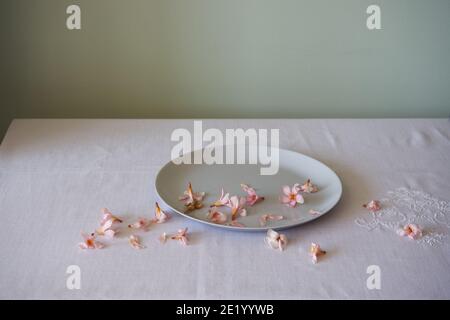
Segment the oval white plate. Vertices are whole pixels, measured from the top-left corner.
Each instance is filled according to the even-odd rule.
[[[203,223],[217,227],[243,231],[263,231],[269,229],[281,229],[300,225],[315,219],[330,211],[338,202],[342,194],[342,184],[335,172],[319,161],[299,153],[279,148],[279,171],[275,176],[260,175],[260,165],[230,165],[184,164],[176,165],[171,161],[162,167],[156,178],[155,187],[157,195],[164,209],[168,209],[188,218]],[[231,195],[246,196],[240,187],[241,182],[253,186],[259,195],[264,196],[265,200],[247,208],[248,216],[236,219],[246,227],[244,228],[212,223],[207,218],[209,205],[219,198],[222,186]],[[303,184],[309,177],[319,189],[318,193],[304,195],[305,203],[294,208],[281,204],[279,200],[282,186],[287,185],[291,186],[295,183]],[[191,182],[194,192],[206,192],[203,208],[185,213],[184,203],[177,199],[186,189],[189,182]],[[265,227],[260,225],[260,216],[267,213],[283,215],[285,219],[278,221],[269,221]],[[230,208],[222,207],[218,209],[229,216]],[[311,209],[322,213],[317,215],[310,214]]]

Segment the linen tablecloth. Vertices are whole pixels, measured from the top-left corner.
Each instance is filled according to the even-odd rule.
[[[450,298],[450,121],[446,119],[335,119],[319,120],[277,119],[271,120],[242,119],[238,120],[204,120],[203,128],[253,128],[280,128],[280,147],[296,151],[322,161],[338,174],[343,184],[343,196],[338,205],[323,217],[299,227],[283,231],[290,240],[285,252],[267,249],[263,233],[234,232],[211,227],[177,216],[141,235],[146,249],[133,251],[125,238],[119,238],[102,250],[80,250],[77,245],[81,241],[80,230],[93,231],[100,218],[100,209],[106,207],[129,222],[140,216],[153,216],[155,196],[154,179],[161,166],[170,160],[170,153],[174,143],[170,141],[171,132],[177,128],[193,129],[193,120],[14,120],[0,148],[0,298],[39,299],[130,298],[177,299],[337,299],[383,299]],[[183,227],[189,227],[190,246],[184,247],[173,241],[162,246],[157,240],[162,231],[171,232]],[[425,230],[423,239],[415,241],[396,235],[395,228],[411,221],[421,224]],[[79,266],[81,288],[73,290],[66,288],[67,268],[71,265]],[[307,255],[310,242],[317,242],[328,252],[315,266]],[[372,265],[379,266],[381,289],[369,289],[367,268]],[[378,215],[369,213],[361,205],[372,199],[381,199],[384,209]]]

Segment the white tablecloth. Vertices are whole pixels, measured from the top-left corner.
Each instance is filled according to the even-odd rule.
[[[0,148],[0,298],[50,298],[65,299],[94,298],[255,299],[348,298],[377,299],[450,298],[449,202],[450,198],[450,123],[448,119],[380,120],[253,120],[204,120],[204,128],[280,128],[280,147],[300,152],[320,160],[335,170],[343,182],[344,192],[340,203],[330,212],[316,221],[284,232],[290,241],[286,251],[280,252],[266,248],[263,234],[226,231],[204,225],[176,216],[169,222],[156,226],[141,236],[147,249],[133,250],[124,238],[119,238],[103,250],[79,251],[80,230],[91,231],[99,222],[101,208],[106,207],[130,221],[139,216],[152,216],[155,197],[153,183],[158,169],[169,159],[172,146],[170,135],[174,128],[194,128],[191,120],[14,120]],[[371,215],[360,205],[369,200],[399,196],[398,192],[411,193],[413,198],[404,200],[403,212],[380,214],[380,218]],[[423,219],[427,241],[414,241],[398,236],[394,230],[398,221],[394,215]],[[157,239],[160,233],[174,231],[182,227],[189,227],[191,243],[186,248],[173,241],[161,246]],[[81,290],[69,290],[66,286],[68,265],[78,265],[81,269]],[[368,265],[378,265],[381,271],[381,289],[369,290],[365,282],[370,275],[366,273]],[[318,242],[329,253],[316,265],[311,263],[307,250],[312,241]],[[416,194],[426,200],[414,203]]]

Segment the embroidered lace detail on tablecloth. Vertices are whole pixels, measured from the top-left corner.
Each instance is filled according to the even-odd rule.
[[[446,201],[440,200],[424,192],[415,190],[410,190],[403,187],[387,193],[387,197],[380,200],[382,207],[381,211],[373,212],[369,212],[367,218],[359,218],[355,220],[356,224],[371,231],[375,229],[388,230],[395,232],[406,224],[411,223],[417,224],[423,228],[423,237],[416,241],[420,243],[432,246],[438,246],[445,243],[448,244],[450,227],[450,202]]]

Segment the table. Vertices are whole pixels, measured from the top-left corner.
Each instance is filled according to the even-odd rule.
[[[283,231],[289,239],[287,250],[281,253],[266,247],[263,233],[246,233],[221,230],[176,216],[165,224],[158,225],[141,235],[146,248],[142,250],[131,249],[126,238],[119,238],[104,249],[83,251],[78,248],[81,230],[90,231],[98,224],[101,208],[105,207],[130,221],[141,215],[153,215],[154,190],[153,183],[159,168],[170,159],[171,146],[170,135],[175,128],[193,129],[193,120],[65,120],[25,119],[13,121],[0,148],[0,217],[3,228],[0,234],[0,299],[133,299],[418,299],[450,299],[450,121],[446,119],[254,119],[204,120],[203,128],[280,128],[280,147],[303,153],[324,162],[340,175],[344,190],[342,199],[333,210],[321,218],[300,227]],[[394,229],[403,222],[412,220],[422,222],[425,233],[424,241],[408,240],[397,235]],[[162,246],[157,239],[162,231],[174,231],[182,227],[189,227],[191,245],[184,247],[173,241]],[[69,265],[80,266],[81,289],[70,290],[66,285]],[[317,241],[328,253],[317,264],[312,264],[307,252],[311,241]],[[372,199],[381,199],[385,210],[373,216],[360,205]],[[367,282],[371,264],[379,267],[380,289],[368,289]]]

